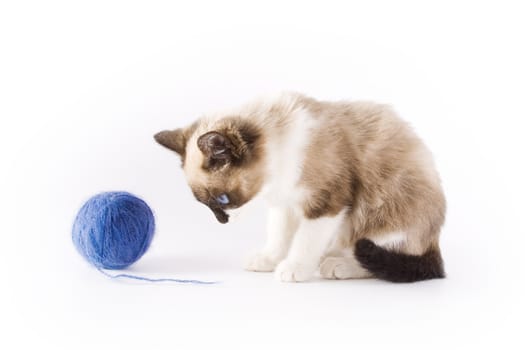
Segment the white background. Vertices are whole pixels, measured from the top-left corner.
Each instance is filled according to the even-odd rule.
[[[206,348],[250,349],[287,347],[329,349],[330,343],[346,349],[386,347],[393,348],[523,348],[524,278],[523,248],[525,229],[522,215],[525,173],[523,167],[525,27],[519,2],[404,2],[394,1],[250,2],[62,1],[3,1],[0,6],[0,118],[2,253],[0,284],[1,349],[173,349]],[[243,272],[240,265],[245,254],[263,244],[265,215],[259,203],[239,222],[220,226],[209,210],[192,199],[175,156],[154,143],[151,136],[160,129],[182,127],[205,112],[241,104],[261,94],[293,89],[321,99],[368,99],[389,103],[415,128],[434,152],[449,203],[447,222],[441,236],[448,279],[400,286],[375,280],[351,281],[314,281],[298,285],[275,282],[271,275]],[[216,286],[154,285],[108,280],[83,261],[74,249],[69,234],[75,213],[87,197],[104,190],[128,190],[144,198],[156,213],[158,229],[151,249],[130,271],[152,277],[188,277],[223,281]]]

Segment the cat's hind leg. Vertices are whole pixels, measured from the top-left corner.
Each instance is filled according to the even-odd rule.
[[[361,266],[354,256],[353,243],[349,243],[349,232],[351,232],[351,222],[346,218],[339,227],[337,235],[321,259],[319,269],[320,276],[325,279],[348,279],[367,278],[371,277],[371,274]]]
[[[329,217],[322,217],[314,219],[302,218],[300,224],[294,237],[287,257],[276,267],[275,274],[276,279],[285,282],[299,282],[309,280],[316,272],[323,254],[337,233],[346,213],[342,210],[339,214]]]
[[[372,273],[362,267],[361,263],[356,259],[353,247],[333,250],[325,256],[320,265],[320,273],[322,278],[329,279],[352,279],[369,278],[373,277]],[[390,249],[397,250],[406,247],[406,234],[403,232],[391,232],[374,238],[373,241],[379,246]]]
[[[372,277],[371,273],[362,267],[355,257],[352,249],[346,249],[341,251],[336,255],[332,253],[321,261],[320,268],[320,274],[322,278],[329,279],[355,279],[368,278]]]

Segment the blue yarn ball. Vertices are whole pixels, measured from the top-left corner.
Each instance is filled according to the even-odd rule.
[[[90,198],[81,208],[75,219],[72,232],[73,243],[83,257],[97,268],[112,269],[124,269],[138,260],[147,250],[153,238],[155,225],[153,213],[149,206],[141,199],[127,192],[104,192]]]

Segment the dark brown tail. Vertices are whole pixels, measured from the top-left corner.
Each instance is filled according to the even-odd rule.
[[[361,266],[369,271],[377,278],[393,282],[413,282],[430,279],[445,277],[442,258],[438,249],[428,251],[422,255],[412,255],[389,251],[377,245],[369,239],[359,239],[356,244],[354,253]]]

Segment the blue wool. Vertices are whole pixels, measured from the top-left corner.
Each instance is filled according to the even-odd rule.
[[[77,249],[86,260],[98,268],[111,269],[124,269],[138,260],[146,251],[150,245],[154,234],[155,224],[153,213],[147,204],[139,198],[127,192],[104,192],[90,198],[81,208],[75,220],[73,227],[73,241]]]
[[[72,233],[73,242],[80,254],[103,274],[113,279],[124,278],[149,282],[172,282],[194,284],[214,284],[214,282],[184,279],[160,278],[156,279],[126,274],[111,275],[101,269],[124,269],[138,260],[147,250],[153,238],[155,227],[154,215],[148,205],[141,199],[127,192],[104,192],[90,198],[81,208],[74,222]]]

